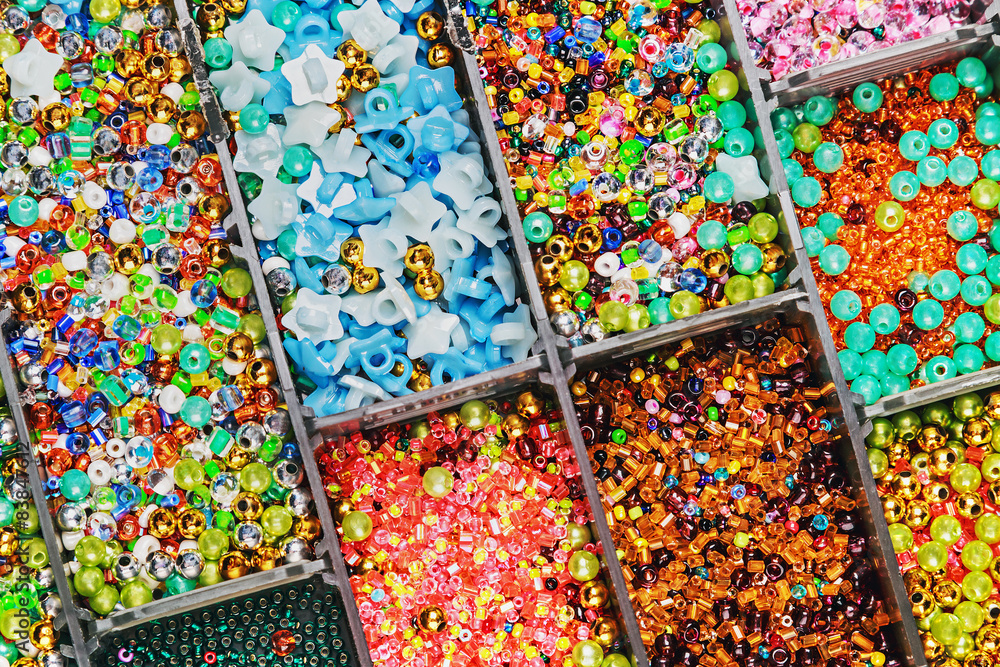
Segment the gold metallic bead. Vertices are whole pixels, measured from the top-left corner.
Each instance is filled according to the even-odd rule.
[[[283,557],[282,551],[276,547],[264,545],[257,548],[253,553],[251,557],[251,563],[254,570],[259,571],[271,570],[279,566]]]
[[[115,54],[115,69],[117,74],[127,79],[135,75],[141,71],[141,66],[143,61],[143,57],[141,53],[133,49],[123,49]]]
[[[50,618],[33,623],[30,627],[28,633],[28,639],[33,646],[41,650],[52,650],[56,648],[60,634],[55,628]]]
[[[921,637],[925,655],[927,659],[936,661],[945,655],[945,647],[934,639],[933,635],[929,632],[923,633]]]
[[[250,572],[250,564],[246,557],[241,552],[235,551],[231,551],[222,555],[219,561],[219,570],[223,579],[229,580],[238,578],[244,576]]]
[[[921,568],[917,567],[909,570],[903,574],[903,579],[907,592],[910,593],[919,588],[928,589],[931,587],[931,576]]]
[[[454,59],[454,52],[448,45],[443,42],[438,42],[429,49],[427,54],[428,64],[430,69],[435,69],[446,66],[451,65]]]
[[[169,73],[169,80],[174,83],[181,83],[185,77],[191,76],[192,72],[190,64],[185,57],[175,56],[170,58]]]
[[[508,414],[504,419],[502,426],[503,433],[509,439],[513,439],[521,436],[525,434],[530,426],[528,420],[518,414]]]
[[[921,493],[923,499],[929,503],[937,503],[944,502],[950,497],[950,485],[941,482],[935,481],[924,487]]]
[[[890,462],[890,466],[893,465],[896,460],[909,456],[909,447],[903,440],[896,440],[887,447],[886,447],[884,451]]]
[[[258,388],[265,388],[277,381],[278,375],[275,363],[271,359],[261,358],[257,358],[250,361],[245,370],[245,374],[252,385]]]
[[[572,306],[572,296],[568,291],[561,287],[553,287],[543,293],[543,297],[547,311],[551,314],[570,310]]]
[[[917,440],[921,449],[928,452],[944,446],[947,441],[947,435],[945,431],[941,426],[934,424],[928,424],[923,427]]]
[[[961,586],[958,582],[948,579],[944,579],[934,586],[932,592],[936,604],[948,610],[953,609],[962,599],[963,595]]]
[[[175,102],[170,98],[162,94],[157,94],[152,97],[146,108],[147,117],[154,122],[159,123],[168,123],[173,117],[177,109]]]
[[[915,474],[910,471],[901,471],[894,479],[892,485],[894,493],[904,500],[912,500],[918,496],[921,488],[921,485]]]
[[[964,667],[995,667],[996,663],[996,658],[982,651],[973,651],[965,657],[962,663]]]
[[[440,14],[434,11],[429,11],[421,14],[416,23],[417,32],[420,37],[427,40],[434,41],[441,37],[445,28],[444,19]]]
[[[205,514],[199,510],[192,507],[181,512],[177,522],[178,530],[183,537],[187,539],[195,539],[207,529],[207,520]]]
[[[995,625],[983,625],[976,634],[976,644],[979,649],[988,653],[993,654],[1000,652],[1000,629]]]
[[[554,257],[559,262],[563,263],[572,259],[574,250],[574,245],[571,239],[567,236],[563,234],[553,234],[546,242],[546,253]]]
[[[352,39],[348,39],[341,43],[337,50],[337,58],[343,62],[347,69],[352,69],[367,62],[368,55],[366,50],[362,49],[358,43]]]
[[[124,275],[133,275],[144,265],[145,261],[142,250],[137,244],[129,243],[119,246],[115,251],[113,257],[116,269]]]
[[[395,377],[401,377],[406,370],[406,366],[400,361],[394,363],[393,367],[389,372]]]
[[[924,452],[917,452],[910,460],[910,468],[918,476],[922,473],[929,475],[931,471],[932,462],[930,453]]]
[[[599,617],[591,624],[591,638],[605,649],[609,649],[615,642],[619,635],[619,630],[617,625],[614,620],[606,617]]]
[[[987,499],[990,503],[995,505],[1000,503],[1000,481],[989,484],[991,485],[986,490]]]
[[[963,440],[966,445],[980,447],[988,444],[992,441],[993,431],[991,424],[987,419],[980,417],[967,420],[962,431]]]
[[[263,511],[263,504],[260,498],[257,494],[247,491],[243,491],[237,495],[233,502],[232,506],[234,514],[242,521],[257,521],[260,517]]]
[[[587,582],[580,587],[580,605],[587,609],[599,609],[608,603],[610,593],[606,585],[602,582],[598,580],[592,580]]]
[[[228,128],[229,126],[231,132],[242,131],[242,126],[240,122],[240,111],[226,111],[224,115]]]
[[[6,526],[0,529],[0,556],[7,557],[11,557],[16,553],[19,546],[19,541],[18,534],[15,528],[11,526]]]
[[[932,612],[936,607],[933,595],[927,589],[917,589],[910,593],[910,602],[914,617],[918,620],[924,618]]]
[[[160,52],[154,52],[146,56],[141,67],[143,74],[149,79],[157,82],[164,81],[169,77],[170,71],[170,60],[168,56]]]
[[[211,239],[202,245],[202,256],[207,259],[210,265],[214,267],[219,268],[231,261],[232,255],[225,241],[218,239]]]
[[[762,245],[760,249],[763,253],[764,261],[760,271],[767,273],[773,273],[782,269],[786,262],[786,256],[784,250],[777,244],[772,242]]]
[[[441,293],[445,286],[443,278],[439,272],[433,269],[425,269],[419,272],[414,279],[413,288],[418,297],[428,301],[436,299]]]
[[[188,141],[194,141],[201,137],[207,129],[207,123],[204,117],[200,112],[191,110],[181,112],[176,123],[176,129],[179,135],[184,139]]]
[[[37,309],[41,302],[41,294],[35,285],[31,283],[21,283],[14,288],[12,295],[12,300],[15,306],[20,312],[27,313],[33,312]]]
[[[330,127],[328,131],[331,133],[339,133],[348,121],[349,113],[345,110],[343,106],[337,103],[332,103],[327,106],[339,113],[339,120]],[[339,86],[339,82],[345,77],[341,77],[338,81]],[[350,90],[347,91],[347,97],[350,93]],[[350,124],[354,124],[352,120]],[[339,94],[339,87],[338,89],[338,96]]]
[[[254,344],[249,335],[241,332],[235,332],[230,334],[223,340],[222,352],[230,361],[241,362],[247,361],[254,356]]]
[[[351,76],[350,80],[352,87],[362,93],[366,93],[379,86],[380,81],[380,76],[378,70],[373,66],[369,64],[363,64],[355,68]]]
[[[906,511],[906,503],[896,495],[888,494],[882,498],[883,509],[887,522],[891,524],[896,523],[902,520]]]
[[[214,32],[222,30],[225,26],[227,21],[227,14],[224,8],[221,4],[214,2],[208,2],[201,6],[196,15],[196,24],[203,30],[210,32]]]
[[[9,78],[4,70],[0,67],[0,95],[5,97],[9,96],[10,90],[10,82]]]
[[[372,291],[378,287],[380,280],[380,276],[378,270],[374,268],[361,265],[357,265],[354,270],[352,276],[352,285],[358,294],[364,294]]]
[[[433,250],[426,244],[421,243],[410,246],[405,253],[403,261],[406,269],[414,273],[418,273],[426,269],[433,268],[435,260]]]
[[[350,512],[354,511],[355,507],[350,499],[342,497],[333,502],[331,509],[332,514],[335,521],[339,525],[343,520]]]
[[[232,15],[235,14],[241,14],[245,11],[247,4],[247,0],[221,0],[221,3],[228,14]]]
[[[520,394],[516,400],[516,407],[518,414],[528,419],[532,419],[541,415],[544,410],[544,400],[529,390]]]
[[[639,111],[634,122],[637,131],[644,136],[651,137],[659,133],[663,128],[666,122],[664,114],[657,108],[653,106],[646,106]]]
[[[228,198],[223,193],[213,193],[209,194],[205,194],[198,200],[198,209],[200,214],[207,219],[213,222],[221,221],[230,209],[230,204]]]
[[[932,518],[929,505],[925,501],[919,500],[911,500],[907,506],[906,512],[902,520],[909,528],[914,529],[927,526]]]
[[[420,629],[429,633],[437,633],[446,629],[447,623],[447,618],[443,609],[438,606],[430,605],[420,610],[417,617],[417,624]]]
[[[314,515],[307,515],[303,516],[297,516],[293,517],[293,522],[292,533],[311,542],[317,539],[321,534],[321,525],[318,517]]]
[[[353,575],[363,576],[371,572],[374,572],[378,570],[376,561],[368,557],[363,557],[353,566],[352,571]]]
[[[995,391],[984,397],[984,404],[985,414],[989,417],[995,420],[1000,419],[1000,391]]]
[[[730,263],[727,254],[716,249],[706,251],[702,258],[702,270],[708,278],[718,278],[727,273],[729,269]]]
[[[985,621],[988,623],[996,623],[1000,618],[1000,601],[994,598],[992,598],[980,604],[986,615]]]
[[[139,107],[145,107],[151,100],[157,91],[157,85],[146,78],[138,75],[131,77],[127,80],[123,89],[123,94],[128,101]]]
[[[451,411],[441,416],[442,421],[448,430],[454,430],[458,428],[461,422],[461,420],[458,412]]]
[[[70,109],[65,105],[61,103],[53,103],[46,106],[39,114],[39,119],[43,127],[50,132],[60,132],[68,127],[71,117]]]
[[[160,507],[154,510],[148,517],[148,533],[159,539],[165,539],[171,537],[177,529],[177,519],[169,509]]]
[[[958,462],[958,457],[955,453],[955,450],[950,447],[940,447],[929,454],[928,462],[930,470],[928,471],[937,477],[948,477]],[[921,454],[917,454],[912,458],[915,458]]]
[[[600,229],[596,224],[586,223],[579,226],[575,231],[573,236],[573,240],[576,250],[585,255],[596,253],[602,246],[604,242],[603,236]]]
[[[538,258],[535,263],[534,268],[539,285],[543,288],[556,285],[561,277],[562,265],[554,256],[546,254]]]
[[[407,384],[407,387],[414,392],[424,391],[433,387],[433,384],[429,374],[422,372],[415,372]]]
[[[980,517],[985,510],[982,498],[977,492],[968,492],[960,495],[955,499],[956,511],[962,518],[975,520]]]
[[[340,249],[340,260],[350,266],[357,266],[361,264],[364,252],[364,244],[360,238],[352,237],[343,242]]]
[[[349,98],[353,90],[353,86],[351,82],[351,78],[349,74],[343,74],[338,79],[336,83],[337,97],[338,102],[344,102]]]

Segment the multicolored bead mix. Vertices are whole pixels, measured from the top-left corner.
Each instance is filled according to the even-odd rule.
[[[940,402],[885,418],[874,419],[867,441],[869,462],[878,486],[893,547],[910,599],[912,612],[923,639],[923,649],[929,664],[951,667],[962,664],[972,667],[991,665],[1000,646],[1000,601],[997,597],[997,584],[1000,580],[1000,453],[1000,391],[963,394],[948,403]]]
[[[353,572],[351,580],[372,657],[381,667],[427,667],[440,664],[527,667],[576,664],[580,667],[628,667],[627,640],[611,609],[613,595],[602,580],[598,549],[588,525],[592,520],[561,411],[539,393],[528,391],[509,401],[468,401],[457,412],[431,413],[425,420],[327,440],[316,454],[344,541],[344,555]]]
[[[834,387],[815,385],[803,331],[774,319],[758,326],[686,341],[631,360],[581,374],[571,385],[582,428],[645,644],[654,667],[796,666],[903,665],[887,638],[889,617],[881,601],[877,573],[868,556],[867,537],[837,450],[844,446],[835,419],[822,404]]]
[[[994,222],[1000,197],[1000,104],[996,104],[992,77],[981,59],[967,58],[957,63],[877,83],[864,83],[842,99],[812,97],[797,109],[778,108],[771,114],[802,233],[846,378],[869,406],[883,396],[979,370],[1000,360],[1000,295],[993,292],[1000,279],[1000,229]]]
[[[479,3],[474,14],[481,71],[537,273],[554,330],[577,345],[644,328],[771,293],[783,283],[785,258],[776,218],[762,209],[768,190],[752,152],[762,139],[753,130],[755,111],[740,90],[737,65],[723,47],[713,10],[696,3],[660,1],[650,3],[582,2],[549,4],[500,0]]]
[[[269,665],[283,665],[287,667],[353,667],[357,665],[340,591],[318,576],[304,582],[289,584],[187,613],[154,620],[113,635],[92,659],[94,667],[173,667],[186,664],[214,667],[265,667]]]
[[[263,320],[256,310],[250,275],[230,253],[223,222],[230,208],[218,159],[204,137],[206,125],[170,5],[96,0],[88,4],[30,2],[4,8],[0,22],[0,56],[10,84],[3,89],[6,112],[0,158],[5,201],[2,270],[4,297],[17,317],[6,341],[24,388],[21,395],[63,546],[70,553],[70,572],[78,603],[100,617],[155,599],[310,557],[320,529],[276,379]]]

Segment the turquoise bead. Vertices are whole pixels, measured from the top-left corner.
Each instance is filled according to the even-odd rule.
[[[783,107],[776,107],[770,114],[770,119],[775,131],[782,130],[790,133],[801,121],[791,109]]]
[[[984,116],[975,122],[975,135],[977,140],[982,144],[988,146],[993,146],[1000,142],[1000,117],[992,116]]]
[[[962,283],[961,292],[961,296],[966,303],[973,306],[983,306],[992,294],[992,286],[989,280],[979,275],[970,275]]]
[[[532,243],[540,243],[544,242],[552,235],[554,228],[554,224],[550,216],[542,212],[536,211],[525,216],[523,220],[523,228],[524,234],[527,240]]]
[[[876,377],[880,377],[888,372],[886,357],[886,353],[876,349],[872,349],[862,354],[862,358],[864,365],[862,374],[866,374]]]
[[[863,366],[863,361],[861,355],[850,349],[846,349],[838,352],[838,358],[846,380],[851,381],[861,374]]]
[[[880,387],[882,396],[890,396],[896,394],[901,393],[910,389],[910,383],[909,378],[892,373],[887,373],[879,378]]]
[[[1000,104],[993,102],[984,102],[977,107],[975,114],[977,120],[985,115],[1000,116]]]
[[[932,122],[928,129],[928,137],[932,146],[939,149],[949,149],[957,143],[959,136],[958,126],[951,120],[942,118]]]
[[[70,468],[58,479],[60,493],[68,500],[74,502],[81,500],[86,497],[90,492],[91,486],[91,482],[86,472],[74,468]]]
[[[795,151],[795,144],[791,134],[787,131],[782,129],[777,129],[775,132],[775,137],[778,147],[779,155],[782,159],[787,158]]]
[[[805,250],[810,258],[818,256],[822,250],[826,243],[826,239],[820,230],[815,227],[802,228],[802,237]]]
[[[936,299],[940,301],[946,301],[954,298],[959,294],[961,287],[961,278],[954,272],[947,269],[936,271],[931,277],[928,284],[928,289],[931,295]]]
[[[955,377],[957,371],[955,363],[951,358],[941,355],[932,358],[921,367],[920,378],[929,384],[935,383]]]
[[[949,217],[946,224],[947,231],[950,236],[957,241],[964,242],[971,240],[978,232],[978,222],[974,214],[966,210],[956,210]]]
[[[732,199],[735,189],[735,185],[731,176],[723,172],[716,171],[710,174],[704,179],[703,188],[703,195],[710,201],[714,203],[725,203]]]
[[[254,103],[250,103],[239,112],[240,124],[243,130],[250,134],[258,134],[264,132],[267,128],[270,122],[270,118],[268,113],[262,105]]]
[[[282,165],[287,172],[292,176],[297,178],[310,173],[314,160],[313,153],[305,146],[297,145],[286,148],[282,161]]]
[[[986,153],[980,160],[980,167],[984,176],[993,180],[1000,181],[1000,150],[994,149]]]
[[[751,154],[754,148],[755,144],[753,136],[751,132],[741,127],[730,130],[725,134],[724,143],[724,149],[726,153],[734,157],[741,157]]]
[[[742,275],[749,275],[758,272],[763,264],[763,254],[759,248],[752,243],[744,243],[739,245],[733,250],[732,257],[732,268]]]
[[[725,49],[719,44],[710,42],[706,42],[699,47],[696,56],[696,61],[698,68],[707,74],[711,74],[724,68],[728,59]]]
[[[289,33],[293,32],[298,22],[302,15],[302,11],[297,4],[288,0],[283,0],[274,6],[271,16],[271,23],[276,27],[281,28],[284,32]]]
[[[967,88],[973,88],[981,84],[987,78],[987,70],[985,64],[978,58],[972,57],[968,57],[961,60],[956,67],[956,78],[961,85]]]
[[[1000,285],[1000,255],[993,255],[987,263],[987,266],[985,270],[985,274],[990,283],[994,285]]]
[[[804,175],[804,170],[801,164],[797,161],[791,158],[786,158],[781,160],[786,175],[786,179],[790,187],[793,183]]]
[[[899,152],[905,159],[916,162],[926,157],[929,153],[931,145],[927,135],[914,129],[903,134],[898,143]]]
[[[860,298],[855,292],[848,290],[839,290],[832,298],[830,304],[830,308],[833,315],[839,319],[845,321],[849,321],[854,319],[861,313],[862,305]]]
[[[794,202],[801,207],[808,208],[815,206],[819,203],[822,197],[822,187],[818,180],[813,177],[806,176],[796,180],[791,187],[791,192]]]
[[[965,343],[974,343],[980,339],[985,333],[985,323],[983,319],[979,314],[972,312],[965,312],[958,316],[951,328],[955,335],[958,342]]]
[[[696,237],[700,247],[707,250],[712,249],[720,249],[726,246],[727,242],[727,231],[725,226],[720,222],[713,220],[707,220],[697,230]]]
[[[893,304],[884,303],[875,306],[871,311],[869,315],[869,323],[877,334],[883,335],[887,335],[896,331],[900,325],[901,317],[897,308]]]
[[[825,212],[819,216],[816,225],[828,240],[835,241],[838,239],[837,232],[844,224],[844,220],[839,214],[832,212]]]
[[[948,166],[948,177],[951,182],[960,187],[968,186],[976,180],[978,176],[978,166],[974,159],[965,155],[961,155],[954,158]]]
[[[909,289],[917,293],[925,291],[928,287],[930,280],[930,275],[923,271],[914,270],[909,273],[907,277],[907,285]]]
[[[847,347],[861,354],[862,354],[873,348],[875,342],[876,336],[874,331],[870,325],[862,322],[854,322],[847,327],[844,334],[844,342]]]
[[[727,131],[736,128],[741,128],[747,123],[747,114],[742,104],[734,100],[729,100],[719,105],[716,114],[717,118],[722,122],[724,127]]]
[[[988,336],[984,344],[984,349],[987,356],[993,361],[1000,361],[1000,331],[996,331]]]
[[[976,95],[977,99],[983,99],[990,95],[993,91],[995,83],[992,77],[987,77],[982,83],[972,88]]]
[[[804,105],[804,115],[807,122],[817,126],[824,126],[832,120],[836,111],[836,105],[831,98],[820,96],[815,96],[808,99]]]
[[[834,173],[841,168],[844,162],[844,154],[840,146],[832,142],[824,142],[813,152],[813,158],[814,164],[819,171],[826,173]]]
[[[647,309],[652,324],[663,324],[674,320],[669,308],[670,297],[657,297],[649,302]]]
[[[900,171],[893,175],[889,183],[890,192],[898,201],[907,202],[913,200],[918,194],[920,190],[920,182],[914,173],[907,171]]]
[[[917,165],[916,174],[921,183],[929,187],[935,187],[942,184],[948,178],[947,164],[943,159],[937,156],[929,156],[920,160]]]
[[[214,70],[228,68],[232,59],[233,49],[231,44],[224,38],[217,37],[206,40],[204,44],[205,55],[207,64]]]
[[[208,400],[200,396],[189,396],[183,401],[178,415],[184,423],[197,429],[199,429],[210,421],[212,414],[212,407]]]
[[[880,108],[883,100],[883,94],[879,87],[873,83],[864,83],[855,88],[852,98],[853,105],[860,111],[864,113],[870,113],[875,111]]]
[[[861,375],[851,383],[850,390],[862,396],[866,405],[871,405],[877,402],[881,395],[881,387],[878,379],[870,375]]]
[[[943,72],[932,77],[929,87],[929,92],[932,98],[937,101],[950,101],[957,97],[959,90],[959,84],[958,79],[952,74]]]
[[[834,244],[826,247],[822,250],[819,256],[819,264],[821,269],[829,275],[839,275],[847,269],[851,261],[851,257],[847,250],[839,245]]]
[[[975,345],[969,344],[964,344],[955,349],[953,355],[954,363],[959,374],[967,374],[976,372],[982,369],[985,362],[985,357],[981,349]]]
[[[282,232],[276,241],[277,250],[280,256],[288,260],[294,260],[297,254],[295,249],[297,244],[297,232],[293,229],[289,228]]]
[[[758,118],[756,108],[754,102],[752,98],[748,96],[743,103],[744,109],[747,115],[747,119],[753,124],[757,124]]]
[[[943,320],[944,315],[944,311],[941,303],[933,299],[926,299],[917,303],[912,312],[913,321],[915,326],[922,330],[931,330],[939,326]]]
[[[919,358],[913,347],[907,344],[896,344],[889,348],[886,359],[888,371],[898,375],[906,376],[913,372],[916,368],[919,362]]]
[[[37,201],[32,197],[21,195],[16,197],[9,203],[8,210],[8,215],[11,221],[20,227],[28,227],[34,224],[37,220],[39,216],[39,206]]]
[[[987,264],[988,258],[986,251],[981,247],[974,243],[967,243],[960,248],[956,254],[956,264],[959,270],[968,275],[974,275],[983,272]]]

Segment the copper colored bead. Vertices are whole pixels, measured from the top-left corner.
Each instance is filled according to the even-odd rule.
[[[245,372],[247,377],[254,386],[262,388],[268,386],[277,380],[277,370],[273,361],[269,359],[259,358],[251,361],[247,366]]]
[[[223,266],[231,260],[232,256],[227,244],[223,241],[218,239],[211,239],[202,245],[202,255],[208,262],[212,266],[218,268]]]
[[[143,59],[142,54],[135,50],[131,49],[124,49],[115,54],[115,60],[116,72],[123,77],[128,78],[133,76],[140,71],[141,66]]]
[[[530,426],[530,422],[519,414],[508,414],[504,419],[502,426],[503,433],[509,439],[515,439],[525,434]]]
[[[225,10],[221,4],[210,2],[201,6],[196,15],[196,22],[201,29],[206,31],[213,32],[221,30],[226,25],[227,15]]]
[[[345,516],[354,510],[354,505],[348,498],[339,498],[332,503],[331,512],[336,523],[341,524]]]
[[[261,546],[254,551],[251,557],[252,568],[257,571],[261,571],[273,569],[281,565],[282,553],[278,548],[269,546]]]
[[[562,264],[553,256],[545,254],[541,256],[535,263],[534,267],[536,276],[539,284],[542,288],[550,287],[557,284],[561,275],[562,268]]]
[[[246,362],[254,356],[254,345],[253,341],[247,334],[240,332],[235,332],[226,336],[223,343],[223,354],[230,360],[236,362]]]
[[[615,621],[606,617],[599,617],[592,623],[591,630],[591,635],[593,639],[606,650],[611,648],[619,636],[619,630]]]
[[[12,302],[18,311],[24,313],[29,313],[33,312],[39,307],[41,300],[41,294],[35,285],[28,283],[22,283],[16,286],[11,295]]]
[[[244,576],[250,572],[250,564],[246,557],[241,552],[227,552],[220,557],[219,564],[219,570],[223,579],[232,580]]]

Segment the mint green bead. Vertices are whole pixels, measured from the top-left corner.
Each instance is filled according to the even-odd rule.
[[[873,349],[862,354],[863,368],[862,374],[866,374],[875,377],[881,377],[888,372],[886,357],[886,353],[879,350]]]
[[[862,322],[854,322],[848,326],[844,333],[844,342],[847,347],[861,354],[862,354],[873,348],[875,341],[875,333],[871,326]]]
[[[821,269],[828,275],[839,275],[846,271],[849,266],[851,261],[851,257],[847,250],[840,245],[832,244],[824,248],[819,255],[819,264]]]
[[[825,173],[834,173],[842,167],[844,160],[844,155],[843,151],[838,144],[831,142],[822,142],[816,149],[813,155],[813,162],[817,169]]]
[[[843,321],[849,321],[854,319],[861,313],[862,305],[860,298],[855,292],[848,290],[839,290],[832,298],[830,304],[831,311],[834,316]]]
[[[90,492],[91,486],[91,482],[86,472],[72,468],[62,475],[59,479],[59,491],[67,500],[75,502],[84,499]]]
[[[700,247],[707,250],[724,248],[727,243],[727,231],[725,226],[721,223],[715,220],[706,220],[697,230],[696,237]]]
[[[968,275],[973,275],[982,273],[986,266],[988,259],[986,251],[980,246],[974,243],[967,243],[958,250],[955,257],[957,266],[959,270]]]
[[[991,245],[994,250],[1000,251],[1000,222],[994,221],[993,225],[990,230],[989,234]]]
[[[951,182],[960,187],[965,187],[973,183],[978,176],[978,166],[973,158],[963,155],[955,157],[948,166],[948,177]]]
[[[920,182],[916,175],[909,171],[900,171],[893,175],[890,180],[889,185],[890,191],[895,198],[900,201],[907,202],[913,200],[919,194],[920,188]]]
[[[931,330],[939,326],[943,320],[944,312],[941,303],[933,299],[926,299],[917,303],[912,312],[914,325],[923,330]]]
[[[883,335],[887,335],[896,331],[899,327],[901,318],[898,309],[894,306],[888,303],[885,303],[874,306],[869,315],[869,323],[877,334]]]
[[[928,136],[922,132],[915,130],[911,130],[903,134],[898,143],[898,148],[901,155],[906,159],[912,161],[917,162],[928,156],[931,146]]]
[[[826,239],[820,230],[815,227],[805,227],[801,233],[805,250],[810,258],[818,256],[822,250],[826,243]]]
[[[861,374],[863,367],[863,360],[860,354],[850,349],[846,349],[838,352],[838,358],[846,380],[850,381],[856,378]]]
[[[958,373],[963,375],[979,371],[983,368],[985,361],[985,357],[981,349],[975,345],[971,344],[964,344],[955,349],[953,355],[953,359]]]
[[[956,210],[947,219],[946,226],[948,234],[954,239],[961,242],[970,241],[978,232],[978,221],[974,214],[966,210]]]
[[[224,69],[228,68],[232,60],[233,48],[226,39],[218,37],[205,40],[204,47],[206,58],[206,63],[213,69]]]
[[[932,146],[941,149],[949,149],[957,143],[959,136],[958,126],[952,120],[942,118],[932,122],[928,129],[927,135]]]
[[[995,180],[983,178],[976,181],[970,193],[970,197],[973,205],[980,209],[985,210],[996,208],[1000,201],[1000,185]]]
[[[775,137],[778,148],[779,155],[782,159],[787,158],[795,151],[795,144],[794,140],[789,132],[783,129],[775,129]]]
[[[878,379],[873,376],[863,374],[856,378],[850,385],[850,390],[862,396],[866,405],[871,405],[878,401],[881,396],[881,386]]]
[[[920,160],[917,165],[916,174],[921,183],[929,187],[935,187],[944,183],[948,176],[947,165],[944,160],[937,156],[929,156]]]
[[[822,187],[818,180],[813,177],[806,176],[797,180],[791,186],[791,192],[793,200],[796,204],[805,208],[809,208],[817,205],[820,201],[822,197]]]
[[[669,309],[670,299],[667,297],[657,297],[649,302],[647,308],[650,318],[651,323],[655,325],[667,323],[673,319]]]
[[[212,407],[208,400],[200,396],[190,396],[185,399],[180,408],[179,417],[187,424],[195,428],[200,428],[206,424],[211,420],[212,412]]]
[[[973,88],[981,84],[987,77],[987,70],[985,64],[978,58],[972,57],[968,57],[961,60],[956,67],[956,77],[959,83],[964,87],[969,88]]]
[[[298,236],[294,229],[289,228],[282,232],[276,241],[277,248],[280,255],[284,258],[291,261],[296,257],[296,253],[295,248],[297,244],[297,240]]]
[[[744,243],[734,248],[732,255],[731,262],[732,268],[742,275],[749,275],[759,271],[763,263],[763,254],[757,246],[751,243]]]
[[[913,372],[919,363],[919,358],[913,347],[907,344],[896,344],[889,348],[887,355],[887,367],[889,371],[897,375],[906,376]]]
[[[945,269],[936,272],[931,276],[928,286],[928,290],[933,297],[941,301],[946,301],[951,299],[959,294],[961,287],[961,279],[956,273],[950,270]]]
[[[179,361],[180,368],[188,373],[195,374],[206,371],[212,362],[212,358],[211,353],[207,347],[199,343],[188,343],[181,351]]]
[[[927,290],[930,281],[930,277],[926,272],[914,270],[909,273],[907,277],[907,285],[909,289],[917,293]]]
[[[879,377],[880,387],[882,396],[888,396],[904,392],[910,389],[910,381],[907,377],[888,372]]]
[[[977,140],[982,144],[988,146],[993,146],[1000,142],[1000,117],[992,116],[984,116],[975,122],[975,135]]]
[[[994,285],[1000,285],[1000,255],[993,255],[987,263],[985,274],[990,283]]]
[[[799,162],[791,158],[784,158],[782,162],[789,188],[796,181],[804,176],[804,169]]]
[[[14,198],[9,204],[8,211],[8,215],[11,221],[19,227],[28,227],[34,224],[37,220],[39,216],[39,206],[37,201],[32,197],[21,195]]]
[[[983,306],[992,294],[992,286],[988,280],[979,275],[973,275],[968,277],[962,282],[961,295],[965,303],[974,306]]]
[[[526,239],[532,243],[544,243],[552,234],[554,229],[554,225],[550,216],[542,212],[536,211],[525,216],[523,220],[523,228]]]
[[[746,110],[741,103],[731,100],[720,104],[716,112],[716,116],[723,124],[723,126],[727,131],[732,129],[741,128],[746,124],[747,118]]]
[[[297,24],[302,15],[302,11],[297,4],[288,0],[283,0],[276,4],[271,14],[271,23],[276,27],[281,28],[284,32],[289,33],[294,31]]]
[[[724,293],[732,305],[749,300],[755,297],[753,282],[749,277],[742,275],[733,275],[726,283],[724,287]]]
[[[837,231],[845,224],[843,219],[839,214],[832,212],[825,212],[819,216],[816,226],[829,241],[838,241]]]
[[[987,337],[983,347],[986,354],[991,361],[1000,361],[1000,330],[991,334]]]
[[[881,107],[883,99],[883,94],[879,87],[873,83],[864,83],[855,88],[852,97],[852,101],[855,107],[860,111],[864,113],[872,113]]]
[[[983,319],[979,314],[972,312],[965,312],[958,316],[951,328],[955,335],[958,342],[965,343],[973,343],[979,340],[985,334],[985,323]]]
[[[300,145],[295,145],[290,147],[286,148],[282,160],[282,164],[286,171],[293,177],[298,178],[307,174],[311,171],[314,160],[313,154],[306,146]]]
[[[959,80],[952,74],[943,72],[932,77],[929,87],[929,92],[932,98],[937,101],[950,101],[957,97],[959,90]]]
[[[699,69],[707,74],[711,74],[724,68],[727,62],[728,57],[724,48],[718,44],[709,42],[701,45],[698,49],[696,55],[696,62]]]
[[[829,123],[834,117],[836,110],[836,105],[831,98],[820,96],[814,96],[807,100],[803,107],[805,119],[810,123],[817,126],[823,126]]]
[[[806,122],[799,125],[792,131],[792,135],[796,148],[805,153],[813,153],[822,142],[822,133],[820,129],[814,125]]]
[[[984,176],[995,181],[1000,181],[1000,150],[994,149],[986,153],[980,160],[980,167]]]
[[[782,130],[790,132],[801,122],[793,110],[783,107],[776,107],[770,114],[770,119],[775,131]]]
[[[725,203],[732,199],[735,189],[735,185],[731,176],[723,172],[716,171],[710,174],[704,179],[703,188],[703,195],[710,201],[714,203]]]
[[[268,113],[261,104],[251,103],[242,109],[239,114],[240,124],[243,130],[250,134],[260,134],[266,130],[270,122],[270,118]]]
[[[985,115],[1000,116],[1000,104],[993,102],[984,102],[977,107],[975,114],[975,118],[978,119]]]
[[[725,135],[723,145],[725,152],[734,157],[742,157],[751,154],[755,145],[753,134],[744,128],[740,127],[728,131]]]

